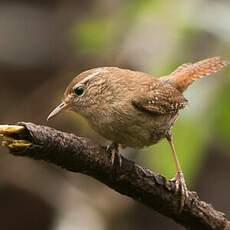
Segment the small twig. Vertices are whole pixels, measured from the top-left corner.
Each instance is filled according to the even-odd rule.
[[[44,160],[62,167],[70,171],[83,173],[95,178],[120,193],[128,196],[144,204],[166,216],[171,218],[180,224],[190,229],[203,230],[209,229],[218,230],[230,230],[230,223],[226,218],[224,214],[216,210],[210,205],[200,200],[195,192],[189,192],[189,196],[181,213],[177,213],[178,207],[178,199],[175,194],[175,187],[174,183],[169,181],[164,177],[139,166],[132,161],[127,159],[122,156],[122,167],[111,167],[110,156],[105,147],[93,143],[89,139],[58,131],[48,127],[40,126],[30,123],[19,122],[16,126],[0,126],[0,132],[3,136],[3,142],[4,146],[9,147],[11,154],[19,156],[27,156],[36,159]]]

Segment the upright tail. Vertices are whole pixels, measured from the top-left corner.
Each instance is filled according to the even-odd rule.
[[[160,78],[159,79],[172,85],[176,88],[181,92],[184,92],[193,81],[215,72],[219,71],[230,63],[229,61],[224,60],[220,60],[220,57],[212,57],[214,58],[209,58],[198,62],[193,64],[191,63],[187,63],[180,66],[173,72],[170,75],[164,76]]]

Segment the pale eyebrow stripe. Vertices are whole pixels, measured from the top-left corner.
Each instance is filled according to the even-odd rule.
[[[98,74],[103,72],[107,72],[107,70],[100,69],[102,70],[99,70],[96,72],[92,74],[91,74],[85,78],[80,82],[77,84],[82,84],[97,76]]]

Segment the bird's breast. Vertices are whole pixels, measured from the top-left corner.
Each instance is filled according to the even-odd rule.
[[[98,133],[105,138],[113,142],[121,144],[128,147],[137,148],[142,148],[156,143],[167,135],[176,119],[177,114],[173,115],[172,114],[164,115],[158,115],[146,114],[140,111],[133,109],[132,113],[126,114],[124,110],[122,115],[120,110],[115,113],[105,113],[98,116],[95,115],[94,119],[90,119],[89,122],[92,128]]]

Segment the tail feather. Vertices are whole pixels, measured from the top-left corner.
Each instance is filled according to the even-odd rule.
[[[167,82],[172,85],[180,91],[183,92],[187,89],[190,84],[197,79],[201,78],[212,73],[219,71],[223,68],[229,64],[230,64],[229,61],[219,59],[221,58],[219,57],[212,57],[214,58],[209,58],[198,62],[193,64],[191,63],[187,63],[180,66],[173,72],[169,75],[158,78],[161,80]]]

